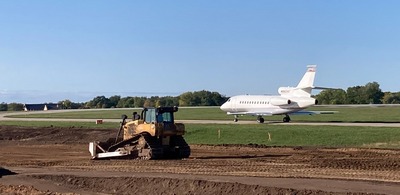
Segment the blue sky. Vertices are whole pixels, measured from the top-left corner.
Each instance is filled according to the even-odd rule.
[[[243,94],[276,94],[279,86],[296,86],[306,69],[306,64],[318,64],[318,69],[315,84],[319,86],[346,88],[374,81],[379,83],[383,91],[400,92],[398,77],[400,70],[400,26],[399,1],[338,0],[334,1],[307,0],[219,1],[104,1],[99,0],[75,1],[43,1],[4,0],[0,2],[0,102],[40,103],[45,102],[55,102],[66,99],[78,102],[87,101],[98,95],[144,96],[161,95],[178,95],[184,92],[203,90],[216,91],[228,96]]]

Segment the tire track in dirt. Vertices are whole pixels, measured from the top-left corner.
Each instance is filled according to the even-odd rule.
[[[183,186],[192,186],[196,184],[203,186],[214,186],[220,189],[225,189],[226,185],[204,182],[202,181],[213,178],[219,181],[234,182],[240,181],[242,184],[251,185],[248,180],[255,181],[259,179],[290,179],[287,185],[296,190],[307,188],[311,194],[329,189],[334,190],[328,186],[335,182],[346,181],[346,185],[342,183],[335,187],[346,192],[370,192],[359,190],[358,186],[377,192],[387,190],[389,186],[400,191],[400,150],[378,149],[343,148],[294,147],[271,147],[256,145],[224,145],[220,146],[192,145],[192,158],[181,160],[163,160],[151,161],[119,159],[94,161],[90,160],[87,142],[95,140],[105,140],[116,130],[105,130],[76,128],[57,128],[53,127],[37,128],[0,126],[0,152],[2,156],[0,164],[18,170],[33,168],[43,171],[48,169],[47,176],[31,178],[59,181],[70,188],[75,185],[82,185],[87,182],[107,182],[109,175],[104,176],[100,172],[111,171],[116,174],[114,179],[123,180],[134,183],[137,179],[127,179],[129,175],[140,174],[146,178],[155,174],[163,177],[166,182],[182,187],[189,193],[191,188]],[[25,175],[44,175],[39,172],[29,172]],[[312,178],[317,179],[322,184],[314,184]],[[170,180],[170,175],[175,175],[174,179],[180,181]],[[370,181],[374,183],[360,183],[361,181]],[[280,185],[269,180],[267,181],[278,186]],[[87,188],[96,191],[94,186]],[[256,185],[251,188],[260,188]],[[67,176],[73,183],[68,181]],[[226,193],[231,191],[220,191]],[[75,173],[73,176],[68,173]],[[106,177],[101,179],[97,177]]]

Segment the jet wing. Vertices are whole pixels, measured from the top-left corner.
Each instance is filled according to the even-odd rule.
[[[268,116],[279,115],[283,115],[281,114],[274,114],[271,112],[227,112],[228,115],[243,115],[260,116]],[[288,113],[286,114],[293,115],[309,115],[326,114],[334,114],[338,112],[339,111],[298,111],[296,112]]]
[[[244,115],[259,116],[270,116],[274,115],[270,112],[227,112],[228,115]]]
[[[338,112],[336,111],[300,111],[296,112],[290,113],[290,115],[309,115],[324,114],[334,114]]]
[[[340,88],[325,87],[313,86],[310,88],[320,90],[325,90],[330,89],[335,90],[342,89]]]

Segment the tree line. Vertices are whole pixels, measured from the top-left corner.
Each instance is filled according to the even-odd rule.
[[[87,102],[79,103],[73,102],[69,100],[64,100],[57,102],[64,109],[79,109],[102,108],[132,108],[147,107],[170,106],[220,106],[229,98],[217,92],[213,92],[202,90],[203,91],[186,92],[178,96],[166,96],[162,97],[158,96],[146,97],[122,97],[118,95],[113,96],[109,97],[102,96],[98,96]],[[2,103],[0,105],[0,111],[18,111],[23,110],[23,104],[13,103],[10,104]]]
[[[62,106],[63,109],[79,109],[102,108],[132,108],[147,107],[170,106],[220,106],[229,98],[217,92],[203,91],[186,92],[178,96],[166,96],[162,97],[158,96],[146,97],[122,97],[118,95],[108,97],[102,96],[98,96],[87,102],[79,103],[73,102],[67,99],[58,102],[58,104]],[[315,96],[319,103],[320,104],[400,104],[400,92],[382,92],[380,85],[376,82],[370,82],[363,86],[355,86],[347,88],[347,90],[339,89],[332,89],[324,90]],[[22,111],[24,105],[19,103],[12,103],[8,104],[3,102],[4,103],[0,103],[0,111]]]
[[[22,111],[24,109],[24,105],[20,103],[12,103],[8,104],[3,102],[1,103],[0,104],[0,111]]]
[[[380,85],[376,82],[370,82],[363,86],[356,86],[347,88],[347,90],[339,89],[330,89],[322,91],[314,97],[318,100],[319,104],[400,104],[400,92],[384,92],[380,89]]]

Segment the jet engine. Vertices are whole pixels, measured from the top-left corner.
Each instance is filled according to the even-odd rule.
[[[287,99],[288,98],[275,97],[270,99],[270,104],[271,104],[275,106],[282,106],[289,105],[291,104],[291,100]]]
[[[317,100],[313,98],[309,98],[305,97],[303,98],[299,98],[295,97],[297,98],[293,98],[293,103],[296,104],[301,108],[310,107],[308,106],[316,105],[318,104],[318,100]]]

